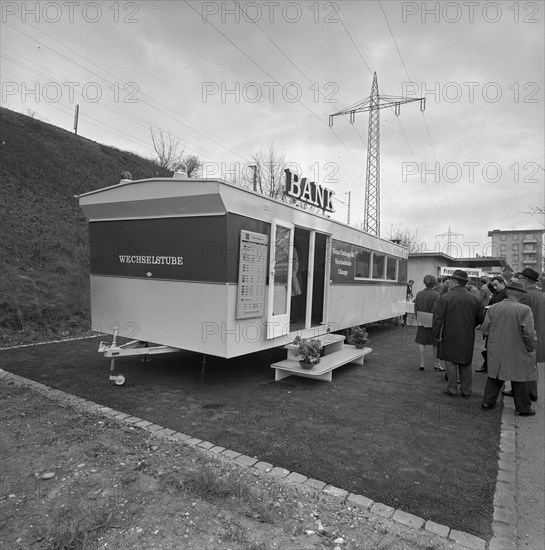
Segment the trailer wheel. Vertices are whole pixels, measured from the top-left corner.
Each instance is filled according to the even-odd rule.
[[[125,382],[125,377],[122,375],[116,375],[114,381],[116,385],[120,386],[124,384]]]

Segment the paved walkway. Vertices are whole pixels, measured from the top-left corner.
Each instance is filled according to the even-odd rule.
[[[515,497],[517,501],[516,514],[517,549],[534,550],[541,550],[545,548],[545,530],[544,526],[545,514],[545,409],[544,405],[545,397],[545,363],[540,363],[538,389],[539,401],[533,405],[537,413],[535,417],[523,418],[516,416],[516,474]]]
[[[489,543],[489,550],[543,550],[545,546],[545,537],[543,523],[545,515],[544,506],[545,458],[545,409],[542,404],[545,396],[545,364],[540,363],[538,389],[539,401],[533,405],[537,413],[534,417],[520,417],[515,412],[513,398],[504,397],[499,456],[499,467],[494,504],[494,514],[492,526],[493,536]]]

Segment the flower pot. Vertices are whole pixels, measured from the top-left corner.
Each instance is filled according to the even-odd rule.
[[[363,349],[365,346],[365,344],[361,344],[357,343],[356,345],[355,343],[355,348],[358,349]]]
[[[300,359],[299,363],[302,368],[307,370],[312,369],[315,365],[315,363],[308,363],[301,360]]]

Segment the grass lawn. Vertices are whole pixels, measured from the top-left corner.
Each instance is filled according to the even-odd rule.
[[[109,362],[97,353],[98,338],[1,351],[2,368],[159,424],[312,477],[383,503],[486,539],[490,538],[501,418],[499,411],[483,412],[480,407],[486,376],[474,373],[474,393],[470,400],[443,395],[445,383],[443,374],[434,372],[431,366],[421,373],[413,327],[388,329],[368,326],[373,352],[366,357],[364,366],[348,365],[334,371],[332,384],[293,376],[276,383],[270,363],[286,355],[281,349],[230,360],[210,358],[201,383],[201,357],[184,352],[156,357],[149,364],[130,358],[118,360],[116,368],[126,376],[127,382],[120,388],[108,380]],[[475,366],[480,365],[481,333],[476,333]]]

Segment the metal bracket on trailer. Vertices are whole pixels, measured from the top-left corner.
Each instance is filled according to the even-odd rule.
[[[116,374],[114,373],[116,357],[131,356],[142,356],[144,361],[152,360],[148,356],[158,354],[178,352],[181,349],[163,345],[154,346],[150,347],[147,342],[134,340],[118,346],[117,343],[118,330],[115,328],[111,345],[101,341],[98,349],[99,353],[103,353],[105,357],[110,358],[110,372],[109,379],[117,385],[122,385],[126,382],[124,375],[120,373]]]

